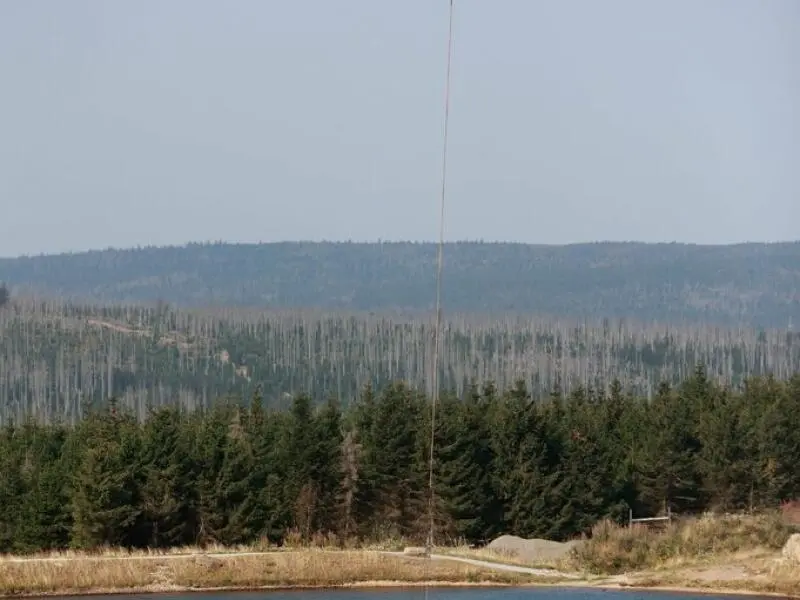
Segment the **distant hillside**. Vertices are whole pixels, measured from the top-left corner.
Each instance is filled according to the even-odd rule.
[[[791,318],[800,320],[800,242],[719,246],[700,246],[679,244],[597,243],[556,246],[463,242],[448,244],[445,250],[444,297],[446,311],[493,313],[503,311],[583,317],[633,318],[639,320],[684,321],[786,328]],[[181,306],[243,306],[369,310],[430,310],[433,303],[436,247],[427,243],[291,243],[265,244],[191,244],[187,246],[96,251],[72,254],[0,259],[0,279],[11,285],[13,293],[37,292],[69,298],[105,302],[148,302],[159,300]]]

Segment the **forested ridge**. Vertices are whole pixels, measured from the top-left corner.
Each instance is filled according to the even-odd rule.
[[[641,321],[682,322],[786,328],[792,318],[800,319],[800,242],[706,246],[682,244],[593,243],[556,246],[503,243],[458,242],[446,244],[443,292],[447,311],[477,313],[513,312],[575,318],[629,318]],[[0,259],[0,281],[6,281],[17,295],[34,293],[74,300],[106,303],[163,301],[182,306],[205,307],[209,306],[429,312],[433,307],[436,251],[434,244],[402,242],[382,243],[287,242],[264,244],[191,244],[180,247],[151,247]]]
[[[434,287],[434,246],[423,244],[293,244],[251,245],[217,244],[0,260],[0,278],[10,282],[10,298],[0,285],[0,507],[0,551],[29,552],[42,549],[112,545],[151,547],[325,537],[344,543],[391,538],[421,541],[427,532],[426,493],[434,335],[430,310]],[[445,316],[440,381],[443,391],[436,424],[436,520],[439,539],[485,540],[502,533],[562,540],[586,532],[600,519],[654,514],[668,507],[678,513],[770,507],[800,495],[800,334],[786,326],[798,314],[799,244],[710,246],[593,244],[558,247],[463,243],[446,250]]]
[[[335,396],[346,407],[368,383],[377,389],[401,379],[431,395],[434,335],[431,319],[363,313],[229,309],[204,310],[176,309],[163,304],[149,307],[89,305],[15,298],[0,309],[0,423],[32,416],[42,420],[79,421],[85,404],[99,406],[112,396],[141,419],[149,406],[178,405],[188,409],[205,408],[226,395],[248,398],[258,386],[268,407],[287,407],[291,397],[304,392],[317,404]],[[652,397],[663,380],[675,385],[691,374],[696,364],[703,363],[711,379],[738,388],[748,376],[772,374],[781,379],[800,371],[800,334],[780,330],[640,324],[629,320],[583,320],[501,316],[484,318],[450,313],[445,320],[440,377],[441,387],[462,396],[473,382],[492,381],[502,389],[521,379],[534,394],[545,394],[558,385],[567,394],[581,387],[606,390],[616,377],[639,396]]]
[[[287,410],[267,410],[258,392],[250,399],[218,403],[208,410],[188,412],[176,407],[159,407],[142,422],[112,402],[88,413],[75,427],[30,422],[5,425],[0,435],[0,551],[27,552],[49,548],[114,546],[161,547],[211,543],[236,544],[268,539],[275,543],[324,536],[342,543],[390,538],[423,539],[426,533],[427,463],[431,413],[427,396],[399,382],[377,391],[366,388],[346,411],[334,399],[315,407],[309,396],[295,395]],[[713,383],[700,365],[692,375],[674,389],[664,383],[651,401],[634,397],[616,382],[605,395],[587,389],[532,397],[522,382],[502,391],[488,384],[471,388],[461,397],[443,395],[435,429],[436,540],[459,538],[476,542],[504,533],[561,540],[585,532],[600,518],[623,520],[631,508],[638,515],[651,515],[668,508],[677,513],[771,507],[800,494],[800,379],[753,378],[739,393]]]

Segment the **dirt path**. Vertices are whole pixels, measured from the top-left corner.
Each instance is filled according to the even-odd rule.
[[[552,577],[574,579],[579,579],[582,577],[578,574],[559,571],[555,569],[539,568],[527,567],[468,558],[451,555],[446,555],[432,554],[430,558],[434,560],[446,560],[460,562],[479,567],[496,570],[503,571],[520,573],[543,577]]]
[[[135,329],[129,326],[114,322],[93,318],[89,318],[85,321],[90,325],[113,330],[122,333],[138,335],[149,335],[151,330],[145,329]]]
[[[96,318],[88,318],[85,322],[89,325],[107,329],[121,333],[137,336],[151,336],[153,332],[148,328],[137,329],[117,322],[98,319]],[[158,342],[160,345],[178,345],[186,350],[191,346],[185,342],[180,340],[177,333],[162,334]]]

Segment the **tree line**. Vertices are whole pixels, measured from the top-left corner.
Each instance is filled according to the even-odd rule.
[[[447,260],[447,274],[442,283],[444,304],[450,312],[483,313],[516,312],[579,318],[633,318],[643,321],[689,322],[733,326],[784,328],[799,309],[796,291],[800,285],[800,242],[756,243],[711,246],[671,243],[600,242],[557,246],[510,243],[448,242],[444,250]],[[435,243],[393,242],[361,243],[339,242],[284,242],[256,244],[190,244],[179,247],[149,247],[0,259],[0,277],[21,294],[29,292],[104,303],[151,302],[159,298],[180,306],[238,306],[346,311],[379,311],[398,310],[430,313],[434,307],[434,281],[437,248]]]
[[[0,439],[0,551],[21,553],[71,547],[89,549],[107,545],[158,548],[195,544],[242,544],[267,539],[273,543],[324,536],[342,544],[390,538],[423,541],[428,533],[428,467],[431,415],[429,398],[405,383],[395,382],[378,391],[366,386],[355,403],[344,410],[335,398],[316,406],[308,395],[295,395],[287,411],[266,408],[259,391],[246,401],[227,397],[206,410],[186,411],[177,406],[154,407],[143,422],[113,401],[89,411],[76,426],[29,421],[3,426]],[[463,396],[442,395],[434,429],[436,542],[458,539],[477,543],[503,533],[562,540],[585,533],[601,518],[624,520],[632,509],[637,516],[655,515],[667,509],[678,513],[770,507],[800,495],[800,375],[788,380],[753,378],[739,391],[716,384],[700,365],[681,385],[662,384],[652,399],[634,397],[616,380],[607,393],[586,389],[532,396],[522,381],[502,391],[490,383],[471,386]]]

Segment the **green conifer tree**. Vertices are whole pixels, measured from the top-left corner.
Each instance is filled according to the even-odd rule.
[[[74,478],[71,488],[71,499],[73,522],[71,545],[78,548],[87,549],[102,546],[132,547],[132,537],[140,514],[137,479],[139,439],[135,421],[129,415],[119,412],[113,399],[103,411],[91,415],[85,425],[77,431],[76,435],[86,436],[80,464]]]

